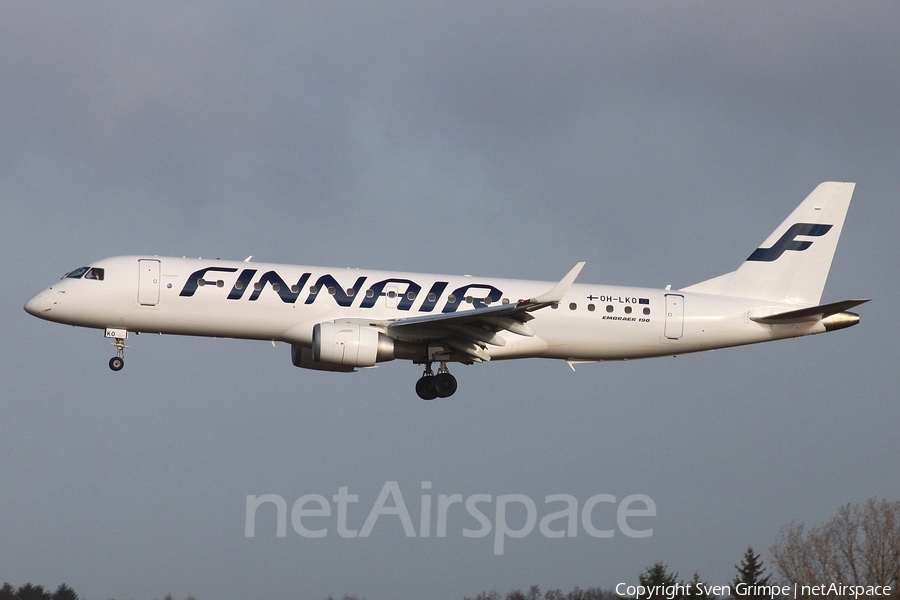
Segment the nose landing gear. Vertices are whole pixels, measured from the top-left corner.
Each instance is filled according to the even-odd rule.
[[[425,400],[431,400],[438,397],[445,398],[453,395],[457,389],[458,386],[456,378],[449,372],[446,365],[446,361],[441,361],[436,376],[431,369],[432,361],[428,361],[422,376],[416,383],[415,389],[418,396]]]
[[[124,343],[128,332],[124,330],[112,329],[106,329],[106,338],[113,338],[115,341],[111,343],[116,349],[116,356],[110,359],[108,364],[111,370],[116,371],[120,371],[124,366],[124,350],[129,347]]]

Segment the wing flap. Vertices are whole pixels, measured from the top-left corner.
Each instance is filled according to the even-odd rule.
[[[444,340],[446,343],[456,350],[467,355],[472,359],[478,362],[491,360],[490,356],[482,346],[473,342],[456,337],[449,337]]]
[[[550,291],[527,300],[521,300],[514,304],[492,306],[457,312],[406,318],[387,323],[388,333],[400,336],[407,332],[434,340],[444,340],[452,346],[454,337],[457,344],[470,344],[478,350],[469,347],[456,349],[483,360],[490,359],[480,344],[502,346],[507,342],[496,333],[502,330],[528,337],[534,336],[534,331],[525,323],[535,317],[529,313],[561,301],[580,273],[585,263],[579,261]]]

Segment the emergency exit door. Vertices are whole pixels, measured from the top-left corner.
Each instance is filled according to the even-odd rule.
[[[683,300],[683,295],[666,294],[666,301],[665,337],[669,339],[678,339],[682,337],[683,333],[683,321],[684,317]]]
[[[140,305],[151,306],[157,305],[159,301],[160,271],[160,260],[153,260],[143,259],[139,261],[139,275],[138,302]]]

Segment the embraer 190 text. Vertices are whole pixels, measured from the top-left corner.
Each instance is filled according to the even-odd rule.
[[[536,281],[299,266],[150,256],[113,257],[76,269],[26,302],[25,311],[44,320],[104,330],[117,350],[109,365],[115,372],[122,369],[127,334],[143,332],[266,340],[290,344],[293,365],[324,371],[348,372],[398,358],[425,366],[415,390],[422,399],[451,396],[458,387],[446,365],[521,358],[551,358],[576,363],[676,355],[826,332],[855,325],[860,317],[847,310],[868,300],[849,300],[820,305],[820,300],[854,188],[852,183],[827,182],[820,184],[736,271],[677,290],[574,283],[584,263],[578,263],[557,283]]]

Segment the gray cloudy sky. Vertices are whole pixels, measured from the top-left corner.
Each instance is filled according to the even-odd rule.
[[[87,600],[195,596],[199,599],[311,598],[355,592],[371,600],[456,599],[494,588],[615,586],[659,559],[688,579],[695,570],[711,583],[728,583],[748,544],[763,551],[790,520],[819,523],[847,502],[900,497],[896,318],[900,150],[900,8],[895,2],[447,3],[27,3],[0,3],[0,215],[3,411],[0,433],[0,581],[71,585]],[[556,280],[578,260],[588,261],[580,281],[680,287],[732,270],[823,180],[857,181],[857,189],[823,301],[872,296],[858,327],[834,334],[680,358],[585,366],[572,373],[565,364],[532,360],[455,368],[461,390],[450,400],[422,403],[411,389],[420,369],[400,362],[348,376],[292,368],[288,349],[259,342],[144,336],[131,339],[127,369],[115,375],[105,365],[112,351],[100,333],[41,322],[21,310],[26,299],[74,267],[111,255],[139,253],[230,258]],[[476,521],[451,520],[446,538],[405,538],[397,518],[383,516],[368,539],[274,537],[274,519],[261,512],[255,538],[244,537],[246,495],[273,493],[291,502],[305,494],[358,494],[350,525],[359,528],[385,482],[397,480],[417,524],[422,481],[432,481],[432,494],[526,494],[543,507],[546,495],[647,494],[658,506],[651,539],[544,538],[536,531],[493,555],[493,537],[470,539],[460,533]]]

